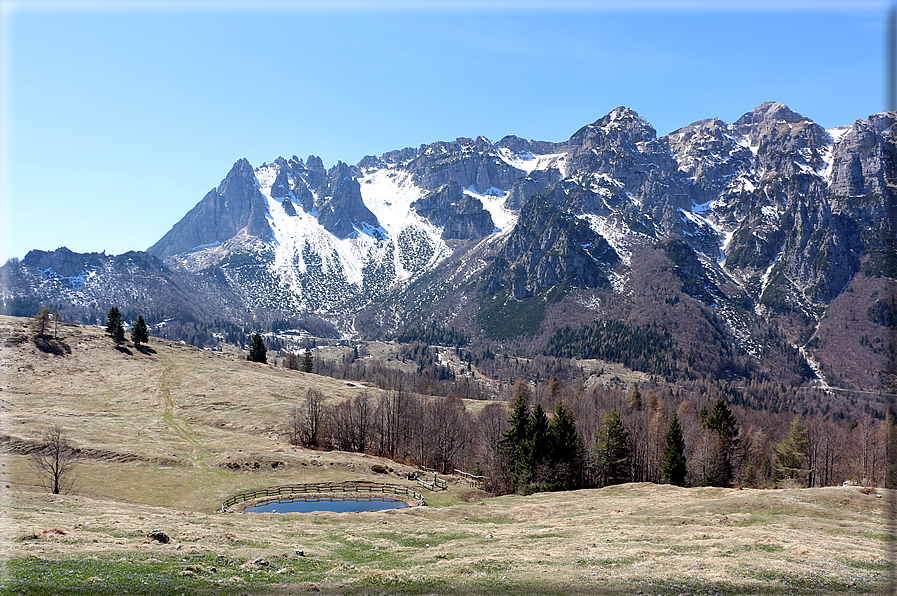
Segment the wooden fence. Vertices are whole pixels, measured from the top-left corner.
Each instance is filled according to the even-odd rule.
[[[447,484],[446,480],[439,478],[434,476],[434,481],[430,482],[426,481],[419,477],[417,480],[418,485],[425,487],[432,491],[443,490],[447,490]]]
[[[417,483],[422,486],[432,491],[443,490],[447,490],[447,481],[438,477],[435,469],[420,465],[420,468],[425,471],[433,473],[433,481],[429,482],[421,478],[417,478]]]
[[[462,471],[458,469],[453,470],[471,485],[470,486],[479,488],[484,480],[488,480],[489,477],[480,475],[476,475]]]
[[[230,498],[223,503],[221,508],[221,512],[238,503],[265,497],[273,497],[294,494],[340,493],[373,493],[403,495],[412,497],[421,505],[426,505],[426,501],[422,495],[411,489],[404,486],[388,484],[364,483],[315,483],[313,484],[287,485],[241,493]]]

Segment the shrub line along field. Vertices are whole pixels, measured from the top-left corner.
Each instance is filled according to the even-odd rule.
[[[362,389],[333,379],[251,363],[237,355],[221,355],[151,338],[146,352],[116,349],[100,329],[65,326],[59,339],[71,350],[60,355],[44,352],[28,340],[25,320],[1,317],[2,349],[0,500],[1,594],[291,594],[314,593],[381,594],[768,594],[889,593],[891,537],[888,504],[894,492],[850,487],[776,490],[690,488],[640,483],[577,491],[490,498],[451,476],[447,490],[425,495],[429,506],[366,513],[249,514],[216,512],[228,497],[247,491],[291,484],[334,482],[382,482],[415,487],[405,476],[414,468],[365,454],[316,451],[291,446],[284,437],[287,412],[310,387],[334,401],[349,399]],[[44,428],[58,423],[87,456],[77,465],[74,491],[56,496],[43,490],[27,455]],[[167,544],[148,536],[158,531],[171,538]]]

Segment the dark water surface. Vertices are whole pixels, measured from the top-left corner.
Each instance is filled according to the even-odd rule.
[[[323,511],[332,512],[353,512],[372,511],[401,508],[409,506],[406,502],[399,500],[377,497],[327,498],[320,498],[310,497],[302,499],[289,499],[270,501],[260,505],[246,508],[244,512],[251,513],[275,512],[280,513],[303,513]]]

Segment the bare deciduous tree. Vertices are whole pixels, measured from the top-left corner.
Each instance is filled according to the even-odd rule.
[[[443,397],[432,402],[428,408],[432,426],[433,445],[432,458],[435,467],[440,467],[443,474],[451,473],[453,469],[452,464],[459,460],[463,449],[468,442],[469,420],[464,404],[460,398]]]
[[[288,432],[290,443],[296,445],[303,445],[309,447],[317,447],[322,439],[325,422],[326,410],[324,404],[324,394],[318,390],[309,388],[306,395],[303,405],[295,407],[291,410]]]
[[[317,446],[319,441],[319,437],[324,421],[325,412],[324,405],[324,396],[322,392],[318,390],[309,388],[306,394],[304,412],[304,423],[305,433],[303,439],[307,446]]]
[[[35,333],[39,337],[44,337],[46,329],[52,315],[50,308],[46,306],[42,306],[37,314],[32,319],[32,327]]]
[[[42,434],[40,449],[32,454],[31,458],[37,470],[38,475],[45,488],[54,494],[66,493],[71,491],[75,480],[73,470],[81,456],[80,452],[68,438],[64,430],[58,426],[51,426]]]
[[[490,403],[477,414],[475,429],[477,441],[475,456],[475,463],[479,465],[484,474],[490,477],[489,484],[493,489],[497,488],[497,483],[502,475],[502,459],[500,445],[500,441],[509,427],[509,415],[506,405],[497,403]]]
[[[291,352],[288,352],[285,357],[283,361],[283,368],[293,370],[299,370],[299,359],[297,355]]]

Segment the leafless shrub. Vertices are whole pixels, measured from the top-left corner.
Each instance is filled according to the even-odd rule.
[[[61,427],[55,425],[46,429],[43,434],[39,450],[31,454],[31,459],[37,471],[38,476],[43,486],[50,492],[54,494],[62,494],[70,492],[73,488],[75,479],[74,474],[74,468],[81,456],[80,452],[68,438],[65,432]]]

